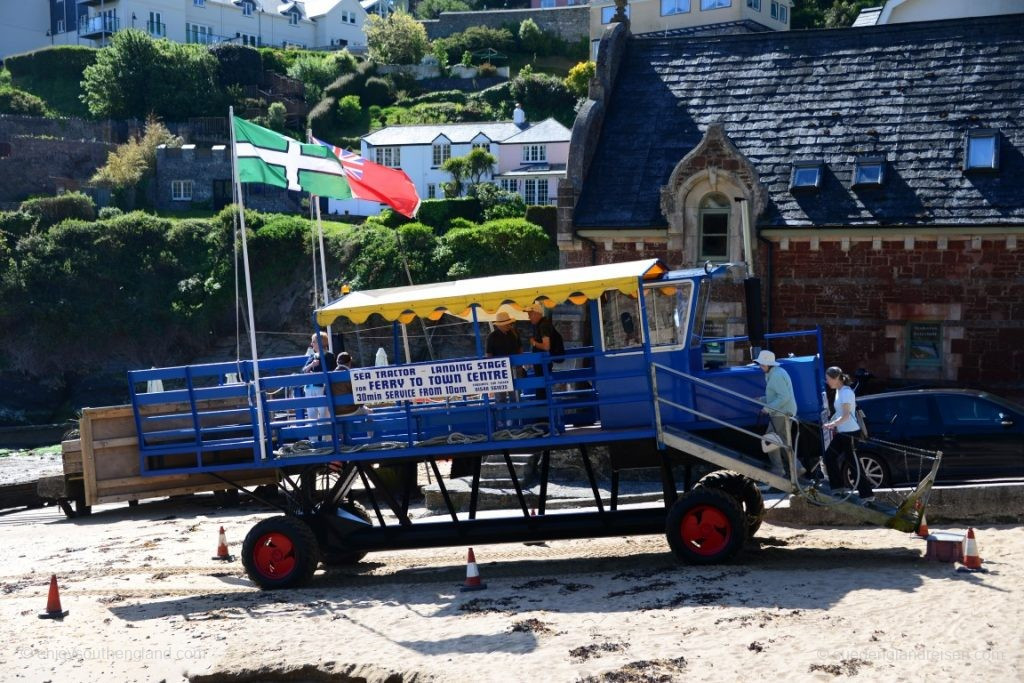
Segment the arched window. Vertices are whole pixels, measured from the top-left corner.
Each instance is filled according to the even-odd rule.
[[[730,205],[727,197],[719,193],[713,193],[705,196],[700,202],[699,217],[700,232],[699,237],[699,260],[725,261],[729,260],[728,235]]]

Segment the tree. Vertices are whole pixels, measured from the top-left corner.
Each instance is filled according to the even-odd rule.
[[[466,157],[451,157],[441,165],[441,169],[452,175],[452,181],[448,182],[442,184],[446,197],[453,198],[461,196],[465,180],[469,172],[469,164]]]
[[[374,62],[381,64],[418,64],[427,51],[429,43],[424,26],[407,13],[396,12],[383,19],[376,14],[368,16],[365,26],[369,57]]]
[[[534,53],[543,52],[544,48],[545,38],[544,34],[536,23],[532,18],[527,18],[521,22],[518,35],[520,44],[523,50],[528,53]]]
[[[266,119],[267,128],[283,133],[286,127],[287,113],[286,106],[280,102],[272,102],[268,107]]]
[[[423,0],[417,4],[415,11],[417,19],[435,19],[443,12],[452,12],[469,11],[473,9],[468,3],[463,0]]]
[[[136,186],[149,174],[155,170],[156,158],[156,150],[159,145],[166,145],[170,147],[180,147],[183,139],[173,135],[155,116],[147,119],[143,135],[132,138],[109,153],[106,164],[98,170],[91,179],[93,183],[119,191]]]
[[[585,97],[588,95],[590,82],[596,74],[596,64],[592,60],[579,63],[572,67],[564,81],[567,88],[574,94],[579,97]]]
[[[495,157],[487,151],[482,148],[475,148],[466,156],[467,166],[466,171],[473,184],[479,184],[485,174],[490,173],[497,162]]]
[[[837,0],[824,12],[825,27],[830,28],[851,27],[861,9],[876,5],[875,0]]]
[[[522,218],[526,212],[526,204],[522,196],[516,192],[512,192],[501,189],[492,183],[480,183],[471,187],[470,194],[479,201],[484,220],[488,221],[506,218]]]

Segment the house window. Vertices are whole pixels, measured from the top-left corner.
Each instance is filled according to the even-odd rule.
[[[779,20],[779,5],[778,1],[772,0],[770,10],[770,15],[772,19]]]
[[[209,44],[213,42],[213,38],[212,27],[188,23],[186,23],[186,42],[190,43],[205,44]]]
[[[196,7],[201,7],[199,8],[205,7],[205,0],[193,0],[193,5]]]
[[[257,47],[257,38],[255,35],[240,33],[236,33],[236,37],[240,40],[241,44],[247,46]]]
[[[522,161],[525,163],[533,163],[546,161],[546,145],[524,145],[523,148]]]
[[[907,335],[907,367],[942,367],[941,323],[937,322],[914,322],[908,324]]]
[[[807,189],[811,189],[815,190],[820,188],[822,173],[822,164],[819,162],[798,162],[793,165],[791,177],[790,190]]]
[[[518,180],[514,178],[501,178],[499,181],[499,188],[502,190],[507,192],[518,193],[519,190],[518,185]]]
[[[780,5],[779,10],[779,21],[783,23],[788,23],[788,7],[785,5]]]
[[[544,205],[548,204],[548,182],[546,178],[540,179],[525,179],[524,196],[526,204],[531,205]]]
[[[396,168],[401,167],[400,152],[401,147],[379,147],[374,150],[375,162],[381,165]]]
[[[755,11],[760,12],[762,8],[761,4],[761,0],[746,0],[747,7],[752,9]]]
[[[974,130],[967,133],[965,147],[965,159],[964,170],[997,170],[999,165],[999,148],[998,131],[992,130]]]
[[[883,184],[884,180],[884,159],[877,157],[864,157],[856,160],[853,174],[852,185],[857,186],[879,186]]]
[[[189,180],[173,180],[171,183],[171,199],[174,201],[191,201],[193,196],[193,182],[190,178]]]
[[[481,149],[488,153],[491,153],[491,148],[490,143],[472,143],[472,148],[473,150],[477,149]]]
[[[451,144],[441,143],[439,144],[434,144],[432,148],[432,163],[433,167],[439,167],[451,157]]]
[[[248,1],[243,1],[241,5],[242,12],[243,16],[250,17],[253,15],[253,11],[254,7],[253,3]]]
[[[616,12],[616,7],[612,5],[607,7],[603,7],[601,10],[602,24],[609,24]],[[626,5],[625,12],[626,17],[629,18],[630,14],[630,5]]]
[[[436,188],[436,184],[432,183],[427,185],[427,199],[435,199],[437,195]]]
[[[731,6],[731,0],[701,0],[701,10],[703,11],[721,8],[726,8]]]
[[[147,32],[154,37],[161,37],[165,36],[165,26],[162,22],[162,17],[160,12],[151,12],[149,14],[149,19],[147,23]]]
[[[56,24],[56,33],[64,33],[66,30],[66,26],[65,19],[57,19]]]
[[[293,26],[297,26],[299,22],[299,16],[297,12],[293,12],[289,14],[289,24]]]
[[[661,0],[661,15],[664,16],[690,12],[690,0]]]
[[[728,260],[728,229],[730,208],[728,199],[723,194],[710,194],[703,198],[700,204],[699,219],[700,230],[699,241],[699,256],[701,260],[724,261]]]
[[[542,0],[541,3],[541,8],[552,8],[556,6],[555,0]]]

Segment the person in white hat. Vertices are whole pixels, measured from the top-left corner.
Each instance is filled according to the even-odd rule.
[[[780,366],[774,353],[768,350],[760,350],[755,362],[766,375],[766,393],[763,400],[765,404],[763,411],[768,413],[775,433],[779,435],[787,448],[792,448],[791,423],[790,418],[796,416],[797,406],[792,381],[785,369]],[[768,454],[771,462],[771,472],[780,476],[787,476],[779,449],[771,449]]]

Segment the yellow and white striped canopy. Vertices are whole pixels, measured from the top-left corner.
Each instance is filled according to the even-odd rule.
[[[317,311],[317,321],[324,328],[343,316],[354,323],[362,323],[375,312],[390,321],[410,322],[416,316],[437,321],[445,312],[469,319],[471,307],[478,306],[478,320],[490,320],[503,304],[507,309],[520,310],[538,301],[550,307],[568,300],[579,305],[612,289],[634,297],[638,292],[640,280],[657,280],[669,270],[658,258],[638,261],[532,273],[504,275],[439,283],[353,292]]]

